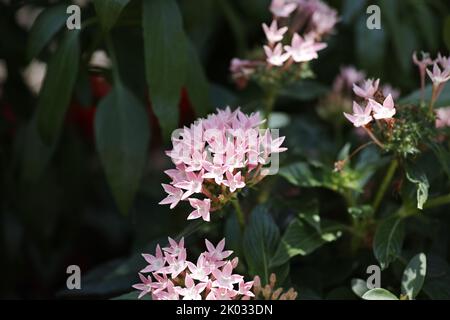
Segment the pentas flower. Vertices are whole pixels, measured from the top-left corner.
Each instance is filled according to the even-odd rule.
[[[319,43],[315,42],[313,34],[308,34],[303,38],[298,34],[296,32],[293,36],[292,41],[290,46],[286,46],[284,47],[286,51],[292,59],[296,62],[305,62],[313,60],[318,58],[318,51],[322,50],[328,46],[324,43]]]
[[[373,111],[373,118],[378,119],[376,120],[385,119],[389,119],[393,117],[396,113],[396,111],[393,99],[391,94],[389,94],[384,101],[382,105],[374,100],[370,99],[369,100],[368,107],[370,107]]]
[[[438,53],[437,59],[434,61],[436,62],[445,70],[450,69],[450,57],[446,57],[442,55],[440,54],[442,53]]]
[[[443,107],[445,108],[440,108],[436,110],[436,127],[439,128],[450,127],[450,107]]]
[[[165,171],[172,181],[168,184],[163,184],[164,189],[168,195],[159,204],[169,204],[171,209],[183,201],[189,202],[193,209],[187,219],[194,219],[201,218],[206,221],[210,221],[210,213],[221,208],[237,196],[237,192],[247,186],[257,184],[265,175],[264,166],[270,164],[271,158],[288,149],[283,147],[284,137],[272,137],[273,133],[271,130],[259,130],[260,125],[264,122],[258,113],[247,115],[238,109],[234,111],[226,108],[197,121],[190,126],[182,129],[172,139],[173,148],[167,152],[176,167]]]
[[[428,75],[432,81],[434,86],[438,86],[450,80],[450,68],[445,69],[438,66],[438,63],[435,62],[433,65],[433,69],[432,72],[428,69],[426,70]]]
[[[353,83],[361,83],[365,77],[365,73],[356,69],[354,66],[345,66],[341,68],[339,74],[334,81],[333,86],[333,91],[336,93],[342,93],[352,89]]]
[[[418,65],[420,76],[421,90],[422,100],[423,98],[425,86],[425,80],[427,67],[433,64],[433,60],[430,57],[429,53],[421,52],[421,59],[418,58],[416,52],[414,52],[412,57],[414,64]]]
[[[264,46],[264,50],[266,55],[266,61],[270,64],[274,66],[281,66],[289,59],[290,55],[289,53],[283,52],[283,48],[281,43],[279,43],[273,48],[272,48],[268,46]]]
[[[314,32],[317,34],[322,35],[331,33],[339,20],[338,14],[336,10],[332,9],[323,3],[322,2],[323,6],[319,6],[320,9],[315,11],[312,16],[311,21],[314,26]]]
[[[367,99],[374,98],[374,96],[378,89],[380,80],[378,78],[377,80],[371,79],[366,79],[361,87],[356,84],[353,85],[353,90],[356,95],[362,98]]]
[[[283,40],[283,38],[284,34],[288,31],[288,27],[283,27],[279,29],[278,30],[278,25],[276,20],[273,20],[269,28],[264,22],[262,26],[267,39],[270,44],[274,44],[275,43]]]
[[[284,18],[289,17],[290,14],[297,8],[297,4],[286,0],[272,0],[270,7],[270,11],[277,17],[282,17]]]
[[[155,255],[143,255],[150,264],[139,273],[140,283],[131,286],[140,291],[139,298],[150,294],[153,300],[232,300],[243,299],[247,300],[254,296],[252,289],[253,281],[245,282],[243,276],[233,273],[238,263],[237,257],[231,261],[225,259],[232,254],[232,251],[224,251],[225,238],[215,247],[210,241],[205,240],[208,250],[200,254],[196,264],[188,261],[183,238],[179,243],[169,238],[170,247],[163,248],[164,256],[162,256],[161,249],[157,246]],[[162,259],[163,264],[158,264],[159,269],[156,269],[155,259]],[[150,273],[147,277],[141,273]]]
[[[353,103],[353,114],[348,114],[344,112],[344,116],[351,122],[352,122],[355,127],[362,127],[366,125],[372,121],[373,119],[371,115],[372,109],[370,105],[367,105],[365,109],[362,108],[358,103],[354,102]]]

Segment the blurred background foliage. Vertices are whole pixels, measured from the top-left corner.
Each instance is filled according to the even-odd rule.
[[[0,250],[0,298],[33,298],[112,297],[129,290],[143,261],[138,253],[153,250],[155,243],[171,236],[195,234],[187,239],[190,244],[201,243],[203,237],[218,241],[224,233],[232,249],[240,251],[239,239],[232,235],[236,221],[224,218],[213,224],[186,224],[184,207],[171,211],[157,204],[163,197],[164,170],[171,166],[165,154],[170,131],[218,107],[242,105],[245,111],[253,111],[261,101],[261,89],[251,86],[244,91],[237,90],[230,79],[229,61],[261,45],[263,38],[261,23],[270,21],[269,0],[160,0],[106,1],[76,1],[82,8],[82,31],[67,31],[64,26],[68,15],[65,10],[71,1],[30,1],[0,0],[0,57],[7,75],[0,85],[0,165],[1,169]],[[278,101],[277,111],[284,111],[291,123],[283,129],[293,157],[333,161],[343,145],[314,113],[313,105],[325,94],[342,65],[353,65],[397,88],[406,95],[418,87],[418,74],[411,62],[412,51],[447,52],[450,47],[450,4],[444,0],[381,0],[377,1],[329,0],[329,4],[337,9],[342,17],[336,33],[329,40],[329,46],[312,66],[317,75],[315,80],[301,87],[287,88],[283,98]],[[355,297],[348,292],[350,275],[374,261],[370,251],[360,254],[359,263],[336,256],[335,246],[327,246],[303,259],[289,280],[301,287],[300,298]],[[325,201],[321,210],[332,217],[338,214],[341,199],[325,189],[305,191],[298,197],[295,190],[276,192],[270,200],[274,208],[288,198],[293,209],[298,202],[313,195]],[[71,292],[65,290],[66,266],[78,264],[83,272],[82,291]],[[434,250],[448,257],[449,234],[434,223],[426,232],[435,233]],[[379,4],[382,15],[382,30],[370,31],[366,28],[366,9],[369,4]],[[92,53],[99,49],[106,50],[114,68],[90,64]],[[439,258],[434,272],[444,271],[448,287],[439,287],[434,297],[445,297],[450,291],[446,259]],[[293,211],[273,212],[278,225],[286,227],[286,219]],[[47,75],[41,88],[35,88],[42,81],[43,63],[47,63]]]

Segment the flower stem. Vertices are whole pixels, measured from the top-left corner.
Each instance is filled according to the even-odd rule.
[[[375,199],[372,206],[373,206],[374,213],[377,211],[383,198],[390,183],[393,177],[398,166],[398,162],[395,158],[390,164],[390,165],[377,193],[375,197]]]
[[[241,228],[241,230],[243,230],[245,226],[245,218],[242,210],[238,199],[237,198],[231,201],[235,210],[236,215]]]
[[[368,128],[364,126],[365,127],[363,127],[366,132],[367,132],[370,137],[380,148],[384,149],[384,145],[379,141],[369,128]]]

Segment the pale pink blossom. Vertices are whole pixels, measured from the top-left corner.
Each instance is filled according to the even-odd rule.
[[[360,97],[365,99],[369,99],[374,98],[374,96],[378,89],[380,80],[378,79],[376,80],[372,79],[366,79],[361,87],[356,84],[353,85],[353,90],[356,95]]]
[[[210,216],[211,200],[209,199],[204,199],[202,200],[193,198],[189,198],[190,205],[195,209],[195,210],[191,212],[187,219],[189,220],[201,218],[205,221],[209,222],[210,220]]]
[[[436,110],[436,127],[439,128],[450,127],[450,107],[443,107],[445,108],[440,108]]]
[[[366,125],[372,121],[373,119],[371,115],[372,110],[370,105],[367,105],[365,109],[361,109],[363,108],[358,104],[359,103],[353,102],[353,114],[348,114],[344,112],[344,116],[351,122],[352,122],[355,127],[361,127]]]
[[[447,57],[440,54],[442,53],[438,53],[438,54],[437,58],[435,62],[436,62],[440,65],[442,69],[446,70],[450,69],[450,57]]]
[[[267,39],[270,44],[273,44],[283,40],[283,38],[284,34],[288,31],[288,27],[282,27],[278,29],[278,25],[276,20],[273,20],[270,26],[270,27],[266,25],[268,24],[263,23],[262,26]]]
[[[138,297],[139,299],[143,297],[145,295],[151,293],[151,292],[154,287],[153,281],[152,280],[150,276],[146,277],[143,275],[139,273],[139,277],[141,281],[141,283],[135,284],[132,287],[140,291],[141,291]]]
[[[223,184],[228,187],[229,187],[230,191],[233,192],[237,190],[245,187],[245,182],[244,182],[240,172],[239,172],[234,175],[229,171],[226,172],[226,177],[227,179],[223,181]]]
[[[326,43],[321,43],[315,42],[313,35],[307,35],[303,38],[297,33],[295,33],[292,38],[291,44],[284,47],[286,51],[292,59],[296,62],[305,62],[313,60],[318,58],[318,51],[319,51],[327,47]]]
[[[434,63],[432,72],[428,69],[426,70],[428,75],[432,81],[434,86],[438,86],[450,80],[450,69],[444,69],[439,67],[437,63]]]
[[[289,53],[283,52],[283,48],[281,43],[278,43],[272,50],[272,48],[268,46],[264,46],[264,50],[266,55],[266,61],[270,64],[274,66],[281,66],[289,59],[290,55]]]
[[[384,101],[382,105],[374,100],[370,99],[369,100],[368,106],[373,110],[373,118],[378,119],[376,120],[385,119],[389,119],[393,117],[396,113],[395,105],[392,96],[389,94]]]
[[[185,249],[184,244],[184,238],[181,238],[178,244],[173,238],[168,237],[169,245],[171,245],[168,247],[164,247],[163,250],[164,251],[173,256],[177,256]]]
[[[312,15],[311,21],[314,26],[314,32],[320,35],[330,34],[339,20],[339,18],[336,10],[332,9],[328,6],[324,6],[321,10],[316,10]]]
[[[333,86],[333,92],[343,92],[350,91],[352,88],[354,83],[359,83],[365,79],[365,73],[357,69],[353,66],[345,66],[341,68],[339,74],[334,81]]]
[[[254,170],[259,164],[264,165],[269,164],[272,156],[287,150],[282,145],[285,137],[275,137],[270,142],[270,146],[264,145],[265,140],[260,139],[264,133],[260,133],[260,127],[265,121],[258,112],[246,114],[239,109],[233,111],[228,107],[195,121],[191,126],[176,131],[172,137],[172,149],[165,152],[175,164],[175,168],[164,171],[171,179],[170,184],[162,184],[167,196],[159,204],[169,204],[171,209],[183,201],[191,201],[191,199],[201,199],[191,203],[195,210],[188,219],[198,218],[209,219],[209,212],[213,212],[221,208],[233,197],[232,193],[237,192],[249,184],[255,184],[263,178],[262,170]],[[226,190],[230,196],[219,202],[218,199],[222,190]],[[264,150],[263,155],[259,150]]]
[[[186,275],[185,280],[185,286],[184,288],[180,287],[175,287],[175,291],[180,295],[183,296],[183,300],[202,300],[201,294],[206,287],[206,283],[201,283],[195,284],[194,280],[192,279],[190,275]]]
[[[170,204],[170,209],[173,209],[182,199],[184,192],[180,189],[171,185],[166,184],[161,184],[168,195],[168,196],[158,203],[162,205],[165,204]]]
[[[225,245],[225,238],[218,243],[216,247],[209,241],[205,238],[205,243],[208,251],[206,252],[205,253],[205,257],[209,260],[214,262],[219,261],[221,261],[229,257],[233,252],[234,251],[228,250],[224,251]]]
[[[295,3],[284,0],[272,0],[270,7],[270,11],[277,17],[282,17],[284,18],[289,17],[290,14],[297,8],[297,4]]]
[[[225,243],[225,239],[221,240],[216,247],[205,238],[205,242],[208,250],[200,254],[195,265],[187,259],[187,252],[183,242],[178,243],[169,237],[170,247],[164,248],[165,254],[163,265],[158,264],[159,269],[155,269],[156,266],[155,261],[161,258],[162,252],[158,244],[155,255],[143,255],[146,260],[149,264],[144,270],[150,270],[151,274],[146,277],[139,273],[140,283],[131,286],[140,291],[139,298],[150,293],[153,300],[177,300],[181,299],[186,300],[229,300],[240,299],[247,300],[255,296],[251,290],[253,286],[253,281],[245,282],[243,276],[233,273],[238,264],[238,259],[225,260],[231,255],[232,251],[224,250]]]
[[[390,84],[384,84],[381,89],[384,96],[386,97],[390,94],[394,100],[398,99],[400,96],[400,90],[391,86]]]
[[[162,251],[159,245],[159,243],[156,248],[156,252],[155,255],[147,254],[142,254],[142,255],[149,265],[140,271],[143,273],[146,273],[153,272],[162,268],[166,262]]]
[[[215,278],[215,281],[213,281],[213,287],[217,287],[226,289],[231,290],[233,290],[233,285],[242,281],[243,277],[240,275],[232,274],[233,269],[231,263],[232,262],[227,262],[222,268],[222,270],[218,269],[211,271]]]

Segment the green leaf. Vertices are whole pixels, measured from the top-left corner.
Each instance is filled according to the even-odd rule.
[[[117,204],[121,212],[125,214],[129,211],[138,188],[139,184],[145,165],[147,149],[149,138],[148,117],[141,102],[126,88],[118,81],[111,91],[100,103],[95,119],[95,132],[97,147],[104,170],[109,184]]]
[[[402,218],[395,215],[382,220],[376,231],[373,244],[373,248],[374,254],[376,258],[379,262],[382,269],[387,268],[391,262],[392,262],[400,255],[403,243],[404,237],[404,226]]]
[[[448,50],[450,51],[450,15],[448,15],[445,20],[444,23],[443,33],[444,41],[446,45]]]
[[[435,108],[440,107],[444,107],[450,105],[450,85],[446,85],[440,95],[435,104]],[[400,100],[399,104],[410,104],[419,105],[420,103],[421,97],[421,93],[420,89],[413,92]],[[432,85],[427,85],[424,92],[424,97],[425,101],[429,101],[431,100],[432,92]]]
[[[114,26],[122,11],[129,2],[129,0],[94,0],[94,5],[102,27],[104,31],[108,31]]]
[[[427,177],[421,170],[416,167],[406,166],[406,176],[408,180],[412,183],[416,185],[417,193],[417,208],[422,210],[424,205],[428,198],[428,194],[429,184]]]
[[[53,36],[58,32],[65,23],[67,19],[66,11],[67,5],[57,5],[44,10],[36,19],[30,31],[27,49],[27,58],[31,60],[33,57],[37,56],[48,43]]]
[[[399,300],[394,294],[385,289],[381,288],[377,288],[367,291],[362,297],[363,299],[368,300]]]
[[[317,232],[317,230],[307,224],[299,218],[297,217],[290,223],[283,236],[274,256],[270,262],[270,266],[277,266],[286,262],[293,257],[299,255],[305,256],[311,253],[326,243],[334,241],[342,235],[342,229],[341,225],[330,221],[325,221],[321,227],[321,233]]]
[[[68,109],[75,83],[77,78],[80,53],[79,30],[73,30],[66,33],[65,37],[55,53],[52,57],[48,65],[47,71],[40,94],[38,104],[38,128],[45,143],[49,144],[54,143],[60,133],[67,109]]]
[[[197,116],[203,116],[208,113],[211,109],[211,101],[209,89],[209,84],[203,69],[201,62],[195,49],[190,41],[188,44],[189,61],[187,73],[186,86],[190,101],[191,101],[195,109]]]
[[[351,280],[351,286],[352,290],[358,297],[362,298],[363,296],[369,289],[367,286],[367,282],[361,279],[358,279],[356,278]]]
[[[294,99],[300,101],[308,101],[316,99],[323,96],[328,92],[328,88],[316,81],[308,80],[303,80],[290,85],[285,87],[281,90],[280,95],[289,98]]]
[[[264,283],[268,283],[270,274],[269,263],[275,252],[280,239],[279,230],[268,210],[265,206],[260,205],[253,210],[244,232],[243,243],[244,255],[249,267],[249,273],[252,275],[259,275],[261,279]]]
[[[182,27],[182,20],[181,15],[175,0],[152,0],[154,1],[143,1],[143,28],[145,59],[146,77],[153,109],[158,118],[165,137],[169,137],[171,133],[176,127],[178,123],[179,113],[178,106],[180,91],[185,82],[188,70],[187,59],[187,42],[185,34]]]
[[[418,294],[422,288],[425,279],[427,266],[426,257],[425,253],[420,253],[412,258],[405,269],[403,275],[402,279],[401,290],[402,294],[408,296],[409,300],[413,300]]]

